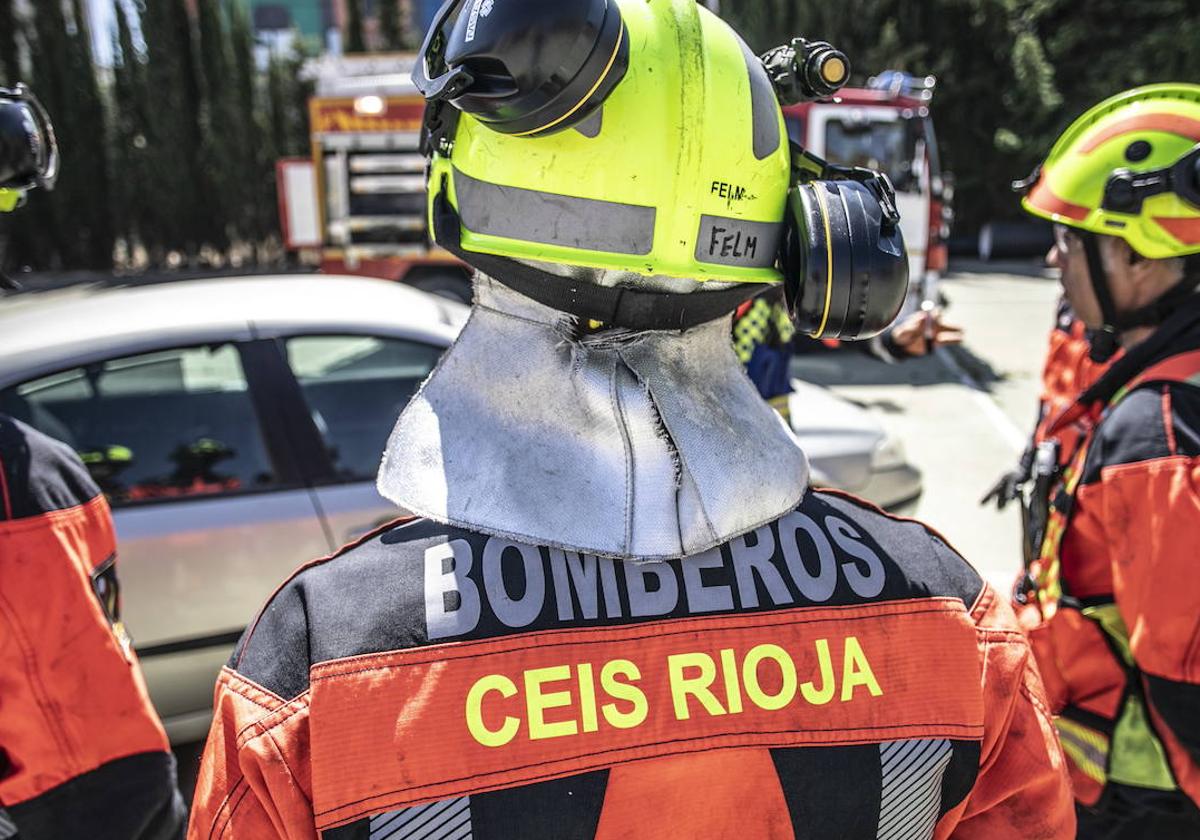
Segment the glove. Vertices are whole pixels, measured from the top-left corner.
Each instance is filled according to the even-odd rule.
[[[1015,469],[1001,476],[994,486],[980,499],[980,505],[985,506],[994,501],[997,510],[1003,511],[1009,503],[1021,498],[1023,486],[1028,478],[1027,472],[1020,469]]]

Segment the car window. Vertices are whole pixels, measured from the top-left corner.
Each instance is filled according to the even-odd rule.
[[[73,447],[115,506],[152,500],[212,495],[270,488],[277,482],[261,435],[238,352],[231,343],[216,346],[176,349],[116,359],[48,375],[0,392],[0,410]]]
[[[343,481],[374,480],[390,432],[400,412],[437,363],[442,350],[434,346],[406,340],[361,336],[304,336],[286,341],[287,356],[317,426],[325,441],[338,478]]]

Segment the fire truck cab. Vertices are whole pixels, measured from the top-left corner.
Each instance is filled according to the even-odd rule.
[[[918,78],[896,71],[889,71],[869,80],[867,88],[843,88],[833,100],[806,103],[784,109],[790,139],[833,164],[866,167],[886,172],[895,187],[902,230],[909,255],[910,283],[915,293],[929,300],[936,291],[936,284],[947,263],[946,241],[949,235],[951,186],[940,168],[937,143],[929,108],[935,83],[933,77]]]
[[[399,281],[433,293],[470,302],[470,271],[446,251],[431,245],[426,219],[425,160],[419,149],[424,101],[410,80],[414,56],[394,54],[322,58],[316,65],[316,92],[310,103],[312,152],[310,188],[289,190],[287,172],[280,178],[285,235],[290,246],[318,254],[321,270],[327,273],[364,275]],[[296,240],[289,219],[306,200],[314,206],[308,211],[314,235],[306,242]],[[302,172],[308,161],[296,160],[283,163]],[[295,177],[289,182],[303,185],[303,178]]]

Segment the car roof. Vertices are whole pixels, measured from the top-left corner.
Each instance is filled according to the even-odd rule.
[[[48,292],[29,292],[0,300],[0,387],[61,367],[158,348],[230,340],[245,340],[291,334],[335,331],[398,334],[444,346],[451,342],[465,319],[466,307],[396,283],[374,279],[329,275],[276,275],[175,281],[148,285],[118,286],[80,286]]]

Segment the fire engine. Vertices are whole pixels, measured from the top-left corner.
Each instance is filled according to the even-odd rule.
[[[312,157],[279,162],[280,202],[285,239],[291,249],[302,251],[328,273],[369,275],[404,282],[433,293],[470,301],[470,271],[448,253],[430,243],[425,212],[425,161],[418,149],[424,102],[409,79],[414,57],[406,55],[323,57],[316,66],[316,94],[310,103]],[[909,258],[914,304],[935,297],[937,278],[946,266],[950,187],[939,167],[937,144],[929,111],[934,81],[891,71],[871,80],[867,88],[844,88],[834,100],[802,104],[784,109],[790,139],[833,163],[865,166],[887,172],[895,186]]]
[[[424,102],[409,78],[415,57],[404,54],[325,57],[315,62],[315,96],[310,100],[311,158],[282,160],[277,166],[282,226],[286,244],[328,273],[365,275],[403,282],[433,293],[470,301],[470,276],[467,268],[446,251],[431,245],[425,213],[425,160],[419,148]]]
[[[888,71],[870,79],[866,88],[842,88],[833,100],[805,103],[783,109],[790,139],[833,164],[862,166],[886,172],[895,188],[902,229],[909,257],[910,282],[916,301],[936,299],[937,281],[947,266],[947,240],[950,233],[952,188],[951,178],[941,171],[936,137],[930,111],[936,80],[930,76],[918,78],[899,71]]]

